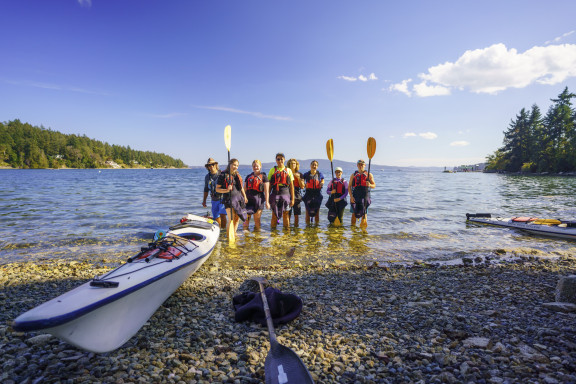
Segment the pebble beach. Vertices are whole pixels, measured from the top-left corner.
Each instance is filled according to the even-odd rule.
[[[576,273],[576,257],[553,259],[524,257],[512,262],[469,261],[459,265],[420,264],[390,267],[376,265],[369,267],[330,266],[321,268],[223,269],[208,262],[164,303],[141,330],[124,346],[112,352],[101,354],[86,352],[47,334],[15,332],[11,327],[12,320],[25,311],[73,288],[112,267],[100,261],[62,262],[53,261],[9,263],[0,266],[0,383],[264,383],[264,361],[269,349],[267,328],[254,323],[236,323],[231,300],[252,276],[265,276],[273,286],[287,293],[295,293],[304,300],[304,308],[300,316],[291,323],[277,327],[278,341],[298,353],[316,383],[576,383],[576,313],[569,308],[551,306],[559,277]]]

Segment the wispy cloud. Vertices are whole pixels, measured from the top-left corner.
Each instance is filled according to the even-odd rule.
[[[293,119],[290,117],[264,114],[260,112],[245,111],[243,110],[233,108],[218,106],[195,106],[196,108],[228,112],[240,114],[244,114],[264,119],[270,119],[284,121],[290,121]]]
[[[436,139],[438,136],[438,135],[432,132],[426,132],[417,134],[412,132],[408,132],[410,133],[406,133],[401,137],[406,138],[415,137],[419,137],[430,140]]]
[[[562,35],[551,40],[545,42],[546,45],[548,45],[552,43],[557,43],[569,36],[575,33],[576,31],[572,30],[572,31],[565,33]]]
[[[466,141],[455,141],[448,144],[451,146],[459,147],[468,146],[470,143]]]
[[[401,92],[409,96],[414,95],[421,97],[448,95],[453,89],[466,90],[475,93],[495,94],[510,88],[523,88],[535,83],[541,84],[552,85],[560,83],[571,77],[576,77],[576,44],[551,45],[544,47],[536,46],[522,53],[513,48],[509,49],[503,44],[495,44],[487,48],[466,51],[456,62],[448,62],[431,67],[425,72],[418,75],[422,82],[410,86],[411,79],[405,80],[390,86],[388,90]]]
[[[61,91],[74,92],[90,94],[99,95],[107,95],[103,92],[94,91],[72,86],[49,83],[32,81],[20,81],[1,79],[2,82],[13,85],[31,87],[45,89]]]
[[[83,7],[90,8],[92,5],[92,0],[77,0],[79,5],[81,5]]]
[[[363,75],[359,75],[358,77],[348,76],[344,76],[344,75],[336,77],[339,79],[344,80],[349,82],[353,82],[358,81],[365,82],[378,80],[377,76],[373,73],[371,73],[371,74],[367,76]]]

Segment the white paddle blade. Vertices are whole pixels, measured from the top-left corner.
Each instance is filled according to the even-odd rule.
[[[231,126],[229,125],[228,124],[225,128],[224,134],[225,144],[228,151],[230,151],[231,143]]]

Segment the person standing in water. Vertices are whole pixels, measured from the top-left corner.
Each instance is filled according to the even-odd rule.
[[[358,170],[351,175],[349,183],[352,192],[351,195],[350,200],[353,212],[351,220],[351,225],[355,225],[357,219],[362,219],[367,223],[367,209],[371,203],[370,194],[370,190],[376,187],[373,177],[373,175],[365,170],[365,161],[360,159],[357,163]]]
[[[259,230],[261,226],[261,216],[263,208],[270,209],[269,198],[269,183],[267,175],[261,172],[262,165],[260,160],[254,160],[252,163],[253,172],[245,178],[245,190],[247,198],[246,210],[248,215],[246,220],[243,225],[243,229],[248,229],[251,216],[254,215],[254,229]]]
[[[306,211],[306,223],[309,223],[313,218],[318,225],[319,221],[319,214],[320,208],[323,198],[321,191],[324,184],[324,177],[322,173],[318,171],[318,162],[314,159],[310,165],[311,169],[303,175],[306,190],[302,199],[305,205]]]
[[[329,198],[325,206],[329,209],[328,216],[329,223],[334,223],[335,219],[338,218],[339,222],[343,224],[343,216],[347,203],[346,199],[348,194],[348,182],[342,177],[343,173],[341,166],[335,169],[335,178],[328,184],[327,191]]]
[[[239,163],[237,159],[231,159],[226,170],[220,174],[217,181],[216,192],[221,193],[223,202],[228,216],[228,222],[227,231],[231,230],[236,232],[238,226],[239,220],[246,221],[247,217],[246,208],[247,197],[243,185],[242,179],[238,171]],[[230,219],[233,214],[233,221]],[[231,213],[233,209],[235,213]]]
[[[291,170],[284,165],[285,157],[283,153],[278,153],[276,156],[276,161],[277,165],[272,168],[268,174],[268,179],[270,183],[270,199],[269,199],[272,212],[271,227],[275,229],[281,217],[282,217],[284,227],[289,227],[290,223],[290,218],[289,213],[290,209],[294,204],[294,187],[293,183],[294,177]]]
[[[294,178],[293,184],[294,188],[294,204],[289,213],[290,217],[294,213],[294,225],[296,228],[299,224],[299,217],[301,214],[301,208],[300,204],[302,201],[302,196],[301,191],[304,186],[302,175],[299,171],[299,163],[295,158],[289,159],[287,164],[289,169],[292,171]]]
[[[211,200],[211,208],[212,218],[223,228],[227,226],[226,210],[223,203],[221,194],[216,192],[217,180],[221,172],[218,166],[218,162],[211,158],[210,157],[204,167],[208,170],[208,174],[205,177],[205,181],[202,206],[207,208],[207,198],[210,193]]]

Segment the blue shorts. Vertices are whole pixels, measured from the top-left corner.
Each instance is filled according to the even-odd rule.
[[[216,200],[211,202],[212,214],[213,219],[216,219],[220,217],[221,214],[226,215],[226,210],[224,204],[220,201],[222,200]]]

